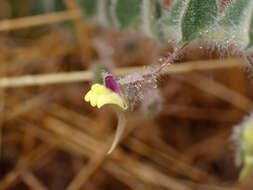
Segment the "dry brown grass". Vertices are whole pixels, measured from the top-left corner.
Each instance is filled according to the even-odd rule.
[[[165,99],[162,109],[154,118],[146,119],[138,109],[128,114],[127,128],[121,143],[111,155],[106,154],[112,142],[116,120],[114,113],[107,107],[97,110],[85,103],[82,97],[89,87],[88,81],[93,74],[88,70],[95,60],[117,60],[116,66],[123,65],[128,67],[118,68],[114,70],[117,75],[126,74],[134,70],[143,68],[136,65],[145,65],[169,50],[158,50],[156,56],[150,54],[154,46],[148,39],[139,39],[136,52],[128,52],[124,43],[133,40],[132,34],[113,34],[109,31],[105,31],[103,35],[93,35],[97,30],[81,23],[78,15],[73,17],[72,12],[59,13],[65,15],[71,13],[71,17],[57,17],[58,21],[75,19],[75,33],[78,40],[76,44],[68,29],[60,25],[49,27],[48,31],[41,36],[21,45],[9,45],[15,42],[14,36],[1,33],[0,40],[0,65],[1,71],[0,85],[1,89],[0,118],[1,126],[0,189],[69,190],[85,189],[89,190],[104,189],[146,189],[195,190],[195,189],[216,190],[252,189],[252,175],[242,185],[237,182],[239,169],[234,166],[234,145],[230,138],[233,125],[240,121],[252,108],[252,85],[249,77],[240,67],[243,61],[235,58],[228,60],[221,61],[213,60],[198,62],[194,61],[173,66],[167,69],[159,82],[159,86]],[[17,29],[17,21],[8,20],[8,30]],[[108,47],[115,50],[115,55],[102,54]],[[28,23],[25,27],[34,26],[34,18],[29,18]],[[48,21],[48,17],[44,15],[39,19],[45,19],[40,23],[53,23]],[[200,50],[194,50],[190,56],[196,57]],[[191,57],[182,56],[183,61],[191,60]],[[26,83],[24,77],[28,75],[30,83]],[[69,3],[69,9],[76,8],[73,4]],[[0,30],[7,21],[3,21],[0,25]],[[73,78],[78,72],[80,78]],[[96,44],[98,42],[107,45]]]

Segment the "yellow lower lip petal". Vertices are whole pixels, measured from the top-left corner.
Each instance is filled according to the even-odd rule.
[[[97,96],[97,95],[93,93],[92,97],[91,95],[90,98],[90,103],[94,108],[96,106],[98,97]]]
[[[85,101],[90,102],[90,103],[93,107],[97,106],[99,108],[107,104],[113,104],[118,106],[122,108],[122,109],[126,109],[127,107],[123,100],[119,95],[102,85],[98,84],[94,84],[93,86],[92,84],[91,90],[84,96]]]
[[[84,99],[87,103],[88,102],[90,101],[90,97],[92,93],[92,91],[87,91],[89,92],[85,95]]]
[[[97,107],[99,108],[106,104],[113,104],[118,105],[118,106],[123,108],[123,103],[121,99],[117,94],[113,93],[108,93],[110,94],[102,95],[100,96],[97,102]]]

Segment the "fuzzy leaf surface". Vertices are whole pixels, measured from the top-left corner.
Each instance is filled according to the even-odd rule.
[[[97,11],[97,8],[98,0],[78,0],[78,2],[82,11],[84,16],[87,17],[91,17],[95,15]]]
[[[217,16],[218,9],[216,0],[204,0],[206,1],[200,0],[187,0],[183,15],[181,21],[181,27],[182,37],[181,41],[184,42],[190,41],[195,39],[205,30],[206,30],[214,23]]]
[[[249,31],[248,29],[249,42],[246,49],[253,47],[253,9],[251,12],[250,20]]]
[[[146,35],[152,38],[154,38],[162,40],[163,34],[161,29],[160,20],[160,19],[162,15],[162,8],[161,1],[159,0],[144,0],[142,6],[142,32]]]
[[[119,30],[122,30],[127,28],[131,28],[138,29],[138,28],[141,24],[142,11],[141,7],[142,3],[142,0],[118,0],[116,1],[115,10],[115,14],[116,18],[119,23]]]
[[[225,27],[236,27],[240,26],[243,21],[247,16],[246,14],[247,14],[250,4],[250,2],[253,0],[234,0],[226,9],[224,15],[220,21],[219,20],[219,24]]]
[[[224,13],[224,14],[218,22],[220,27],[222,27],[226,34],[231,38],[232,38],[240,44],[243,49],[244,50],[245,50],[253,46],[253,1],[251,0],[234,0],[227,8]],[[230,36],[232,35],[233,37]]]
[[[158,35],[162,35],[161,32],[159,22],[160,17],[161,19],[162,13],[162,8],[161,1],[159,0],[151,0],[151,6],[150,10],[151,14],[151,23],[152,31]]]
[[[179,24],[180,18],[183,12],[185,5],[185,1],[181,0],[177,0],[179,1],[174,1],[172,5],[171,6],[170,10],[169,15],[164,17],[164,18],[161,19],[161,22],[167,25],[171,26],[175,26]]]

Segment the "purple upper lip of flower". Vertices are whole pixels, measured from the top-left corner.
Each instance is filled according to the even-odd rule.
[[[104,82],[106,87],[107,88],[111,90],[121,96],[121,93],[119,88],[115,80],[112,75],[108,75],[104,78]]]

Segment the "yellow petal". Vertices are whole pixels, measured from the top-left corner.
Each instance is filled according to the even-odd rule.
[[[89,92],[85,95],[84,99],[87,103],[88,102],[90,101],[90,97],[92,93],[91,89],[90,91],[87,91]]]
[[[91,90],[85,95],[84,99],[86,102],[90,102],[90,103],[93,107],[96,106],[97,99],[97,95],[92,91]]]
[[[98,97],[93,91],[92,94],[90,97],[90,103],[94,108],[96,106]]]
[[[91,91],[92,91],[98,95],[102,94],[107,93],[109,89],[108,89],[104,86],[100,84],[94,84],[93,86],[92,84]]]
[[[124,109],[124,104],[122,98],[120,96],[113,92],[110,92],[112,93],[101,95],[100,95],[98,99],[97,106],[99,108],[106,104],[112,104],[117,105],[122,108]]]
[[[126,109],[127,107],[127,106],[124,102],[124,101],[118,94],[114,92],[102,85],[98,84],[94,84],[93,86],[92,84],[91,90],[84,96],[85,101],[90,102],[90,103],[93,107],[98,106],[96,107],[100,108],[104,105],[108,104],[112,104],[117,105],[123,109]]]

